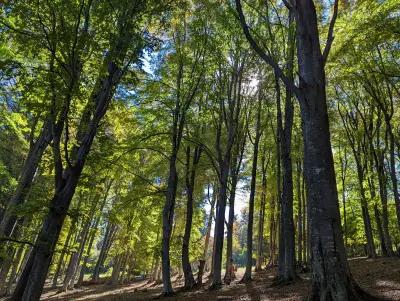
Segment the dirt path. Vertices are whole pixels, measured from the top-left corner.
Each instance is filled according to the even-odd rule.
[[[175,296],[163,299],[168,301],[183,300],[188,300],[211,301],[215,300],[256,301],[267,301],[278,300],[295,301],[304,299],[308,294],[310,274],[300,274],[300,279],[294,284],[281,287],[270,287],[275,274],[275,269],[271,269],[254,275],[254,281],[248,284],[239,284],[237,280],[228,286],[223,286],[219,291],[210,291],[206,290],[207,286],[197,290],[189,292],[179,292],[179,289],[182,285],[182,279],[173,281],[175,288],[178,292]],[[356,280],[362,287],[372,294],[383,297],[389,300],[400,300],[400,258],[382,258],[374,260],[363,258],[354,258],[349,260],[352,272]],[[65,293],[58,294],[53,290],[48,291],[43,294],[42,300],[55,301],[89,301],[93,300],[108,301],[130,301],[149,300],[157,298],[161,293],[162,289],[161,285],[148,284],[147,281],[140,281],[129,284],[116,286],[100,285],[91,285]]]

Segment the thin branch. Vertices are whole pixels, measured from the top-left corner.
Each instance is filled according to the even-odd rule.
[[[246,37],[251,46],[256,53],[268,64],[273,68],[275,72],[288,88],[290,91],[298,97],[298,99],[302,99],[302,95],[301,95],[300,91],[293,81],[286,76],[283,71],[275,61],[269,54],[265,53],[263,49],[256,42],[250,32],[249,27],[246,22],[242,7],[240,0],[235,0],[236,8],[241,26]]]
[[[334,8],[333,13],[329,26],[327,40],[326,45],[323,52],[323,64],[325,65],[334,39],[333,32],[335,23],[337,18],[338,12],[338,0],[335,0],[334,4]]]

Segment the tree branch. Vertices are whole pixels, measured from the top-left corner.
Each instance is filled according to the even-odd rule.
[[[326,62],[334,39],[333,32],[335,23],[337,18],[338,10],[338,0],[335,0],[334,4],[334,8],[333,13],[329,26],[327,40],[326,45],[323,52],[323,64],[325,65]]]
[[[273,68],[275,72],[288,88],[289,90],[299,98],[301,98],[300,92],[297,86],[285,75],[283,71],[271,56],[264,52],[264,51],[257,43],[252,36],[249,29],[248,25],[247,25],[240,0],[235,0],[236,8],[241,26],[246,37],[251,46],[256,53],[268,64]]]

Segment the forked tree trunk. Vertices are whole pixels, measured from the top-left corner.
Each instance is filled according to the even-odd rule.
[[[75,163],[63,170],[58,180],[54,195],[50,203],[50,207],[29,260],[23,272],[13,295],[13,300],[32,301],[39,300],[41,294],[48,270],[61,229],[84,166],[87,155],[97,131],[98,126],[106,111],[111,100],[116,85],[122,75],[121,69],[114,62],[107,62],[108,72],[106,76],[101,75],[90,100],[90,105],[93,106],[90,119],[83,120],[81,131],[78,135],[78,140],[79,144],[73,148],[71,157],[74,158]],[[126,38],[125,33],[123,33],[124,40]]]

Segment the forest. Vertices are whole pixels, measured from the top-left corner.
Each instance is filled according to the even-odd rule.
[[[400,300],[400,0],[4,0],[0,2],[0,300],[25,301],[52,300],[261,300],[357,301],[362,300]]]

